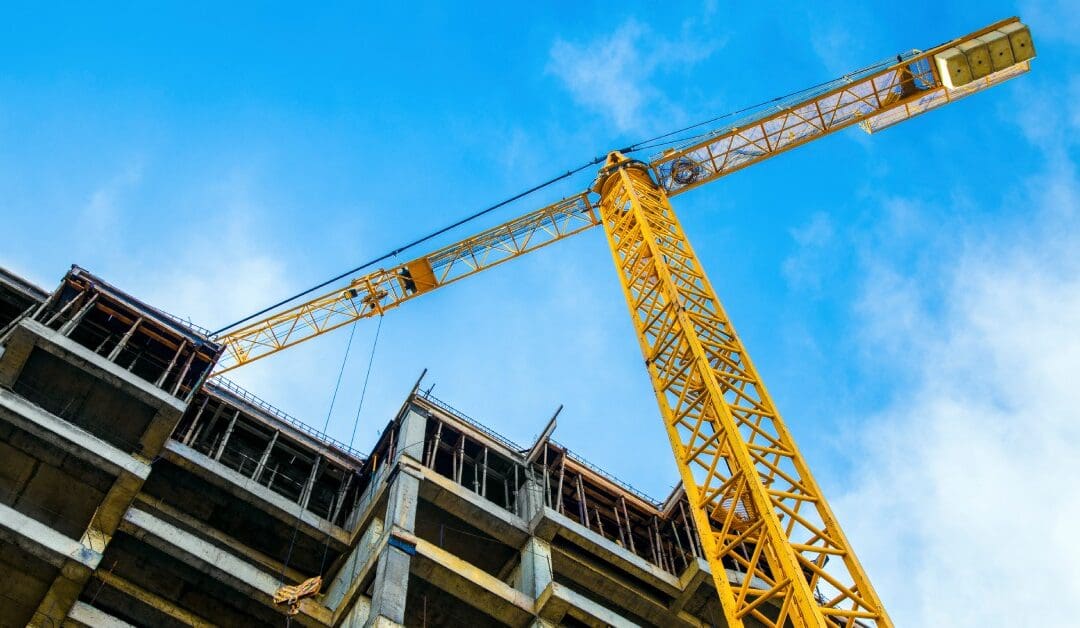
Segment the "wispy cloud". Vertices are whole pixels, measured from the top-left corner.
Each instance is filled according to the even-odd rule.
[[[111,178],[94,189],[79,212],[77,218],[81,234],[97,246],[112,249],[119,238],[119,230],[125,222],[123,196],[139,185],[142,180],[144,171],[144,162],[140,157],[132,160]]]
[[[1075,618],[1070,605],[1044,601],[1049,591],[1057,601],[1080,598],[1080,547],[1074,532],[1080,509],[1072,484],[1080,472],[1080,387],[1075,386],[1080,359],[1080,209],[1080,187],[1069,143],[1069,111],[1021,120],[1022,132],[1043,151],[1046,167],[1010,198],[1026,209],[1014,227],[992,231],[971,227],[952,237],[950,246],[927,240],[920,255],[934,257],[938,278],[909,261],[879,257],[867,273],[860,308],[862,331],[868,341],[885,344],[893,365],[909,384],[892,404],[870,419],[849,445],[863,453],[853,487],[833,504],[898,625],[982,626],[987,625],[1071,625]]]
[[[677,39],[665,38],[632,18],[625,21],[612,32],[587,42],[573,42],[559,39],[552,46],[547,71],[558,78],[579,104],[603,116],[619,131],[642,131],[651,128],[652,121],[677,109],[654,83],[657,76],[674,68],[684,69],[705,59],[717,49],[719,43],[700,41],[689,35],[689,24],[684,26],[682,36]],[[651,116],[646,110],[652,106],[661,110]]]
[[[782,269],[785,278],[791,288],[804,289],[816,292],[820,289],[824,278],[831,270],[832,257],[830,253],[837,235],[831,218],[825,212],[816,212],[805,225],[791,230],[790,234],[796,245],[796,250],[783,262]]]

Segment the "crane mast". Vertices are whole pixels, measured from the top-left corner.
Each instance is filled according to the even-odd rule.
[[[898,55],[897,60],[862,69],[831,83],[796,94],[727,127],[710,131],[645,163],[611,152],[590,189],[415,259],[353,279],[348,285],[234,330],[220,339],[226,347],[217,374],[268,356],[362,318],[380,315],[408,300],[596,226],[603,227],[680,474],[729,626],[889,626],[893,625],[737,335],[673,211],[668,198],[857,123],[870,134],[1027,72],[1035,54],[1028,30],[1015,16],[929,50]]]
[[[891,625],[875,592],[838,525],[722,307],[673,210],[665,191],[651,178],[647,166],[616,153],[612,153],[597,182],[601,219],[676,461],[729,626],[741,626],[748,616],[767,626],[828,626],[827,618],[874,620],[879,627]],[[728,573],[738,573],[733,585]]]

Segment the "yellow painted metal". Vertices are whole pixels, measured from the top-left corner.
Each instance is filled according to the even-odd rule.
[[[767,626],[892,626],[891,622],[737,336],[671,208],[669,197],[857,123],[872,133],[1029,71],[1034,49],[1028,29],[1013,17],[883,68],[856,72],[845,85],[808,95],[800,101],[745,121],[681,149],[669,151],[646,165],[612,152],[597,181],[598,204],[586,191],[422,257],[354,279],[348,286],[241,328],[222,338],[226,349],[215,373],[222,373],[366,317],[378,315],[417,296],[603,223],[666,427],[729,625],[738,628],[751,618]],[[999,56],[992,73],[955,86],[945,81],[934,56],[985,36],[1000,46],[1001,32],[1007,36],[1016,63],[1006,66]]]
[[[878,626],[891,626],[890,620],[779,415],[679,224],[663,188],[654,182],[646,165],[612,152],[597,182],[603,225],[670,440],[729,626],[741,627],[749,616],[768,626],[854,626],[857,619]]]
[[[1014,16],[875,73],[863,75],[847,85],[812,96],[680,150],[667,152],[650,164],[655,175],[670,197],[859,122],[868,133],[878,131],[914,116],[1028,71],[1030,63],[1023,61],[954,90],[943,86],[937,69],[929,62],[936,53],[1001,29],[1015,45],[1034,55],[1029,32]],[[220,374],[331,331],[359,319],[378,315],[419,295],[600,224],[587,191],[583,192],[391,269],[383,269],[352,280],[346,288],[333,291],[233,331],[219,339],[226,347],[213,375]]]
[[[857,73],[845,84],[819,94],[813,94],[799,102],[734,126],[681,149],[668,151],[651,162],[655,177],[671,197],[857,123],[871,133],[1027,71],[1028,63],[1019,63],[1005,70],[988,75],[984,72],[971,89],[955,94],[941,82],[939,70],[933,61],[935,55],[954,47],[965,45],[997,30],[1013,33],[1026,33],[1018,18],[1012,17],[876,71]],[[1030,37],[1025,44],[1022,36],[1016,36],[1017,41],[1033,53]]]
[[[415,297],[538,249],[596,225],[598,221],[593,202],[583,193],[565,199],[396,267],[379,270],[351,281],[347,287],[326,294],[231,332],[220,339],[226,348],[213,374],[220,374],[275,353],[363,318],[379,315]]]

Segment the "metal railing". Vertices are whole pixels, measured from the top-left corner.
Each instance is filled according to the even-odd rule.
[[[505,446],[516,452],[521,453],[529,449],[519,445],[499,434],[457,409],[427,392],[419,392],[418,396],[452,415],[457,419],[466,423]],[[574,453],[570,449],[553,439],[549,439],[551,443],[565,450],[567,456],[573,461],[658,509],[662,503],[624,481],[619,479]]]
[[[528,449],[499,434],[457,409],[427,392],[418,393],[418,396],[450,414],[457,419],[468,424],[484,434],[515,452],[520,453]]]
[[[564,445],[551,438],[551,443],[564,449],[567,456],[576,463],[586,468],[622,489],[634,495],[659,510],[663,503],[657,500],[619,478],[589,462],[580,456],[576,454]]]
[[[222,376],[216,376],[206,382],[206,388],[221,391],[225,391],[230,395],[296,428],[315,439],[352,457],[362,464],[366,459],[366,455],[362,452],[292,416],[240,386],[231,380]]]

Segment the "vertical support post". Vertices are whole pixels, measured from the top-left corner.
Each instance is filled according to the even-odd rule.
[[[196,347],[193,346],[191,352],[172,389],[171,393],[175,396],[177,395],[197,353]]]
[[[115,360],[145,319],[140,315],[133,323],[131,327],[124,335],[114,348],[109,354],[106,359],[111,362]]]
[[[555,508],[558,513],[563,514],[563,488],[565,473],[565,467],[566,453],[563,452],[561,459],[557,495],[557,502]]]
[[[31,320],[35,320],[58,300],[67,282],[63,281],[58,288],[51,293],[48,298],[43,301],[35,308],[32,305],[33,312],[28,315]]]
[[[268,444],[262,454],[252,478],[255,482],[259,482],[260,478],[266,467],[267,462],[275,445],[281,431],[275,430]]]
[[[70,308],[75,304],[84,300],[84,298],[80,298],[80,296],[76,296],[62,307],[46,320],[42,321],[45,326],[50,326],[57,319],[62,316]],[[64,287],[62,284],[50,299],[50,301],[59,296]],[[41,304],[44,308],[45,303]],[[87,293],[83,293],[84,296]]]
[[[437,454],[441,444],[441,435],[443,427],[443,421],[438,421],[431,450],[430,450],[426,464],[427,467],[433,469],[435,464]]]
[[[185,338],[180,344],[177,350],[174,354],[169,363],[155,382],[155,385],[159,387],[163,387],[168,376],[172,370],[187,344],[187,340]]]
[[[588,506],[584,491],[583,484],[580,473],[576,475],[576,484],[578,499],[579,520],[586,528],[590,528],[588,513]]]
[[[543,458],[543,465],[542,469],[543,477],[544,502],[545,506],[551,507],[551,497],[550,474],[548,466],[548,446],[546,442],[544,445]]]
[[[205,396],[188,429],[181,441],[185,445],[189,444],[190,441],[209,400],[209,395]]]
[[[299,501],[301,508],[306,509],[314,489],[314,485],[321,473],[322,469],[323,456],[321,454],[316,456],[308,479],[306,483]]]
[[[240,409],[237,408],[227,427],[225,432],[213,456],[214,461],[219,461],[222,455],[234,429],[237,421],[240,415]]]
[[[481,496],[486,498],[487,494],[486,491],[488,471],[488,460],[489,448],[485,445],[483,452],[483,465],[480,492]]]
[[[637,553],[633,537],[633,533],[631,521],[628,512],[624,496],[620,496],[620,501],[622,505],[623,509],[624,518],[626,522],[627,531],[627,535],[631,552]]]
[[[204,431],[209,435],[216,425],[220,415],[224,408],[224,403],[218,401],[218,404],[210,419],[203,425],[198,428],[191,437],[190,447],[196,447],[200,436]]]
[[[680,500],[679,505],[680,513],[691,550],[695,558],[699,557],[695,531],[693,530],[685,512],[685,509],[681,500]]]
[[[68,321],[62,325],[58,331],[61,335],[66,336],[80,323],[82,319],[90,310],[96,302],[100,293],[95,292],[75,315]]]
[[[457,484],[462,484],[462,480],[464,463],[464,455],[465,435],[461,434],[458,444],[455,456],[456,466],[454,479]]]
[[[347,494],[355,475],[351,470],[345,468],[345,478],[335,500],[334,506],[329,516],[329,520],[332,524],[337,520],[344,503]]]
[[[619,514],[618,503],[616,502],[613,506],[613,511],[619,535],[619,541],[622,546],[627,547],[625,534],[621,518]]]

